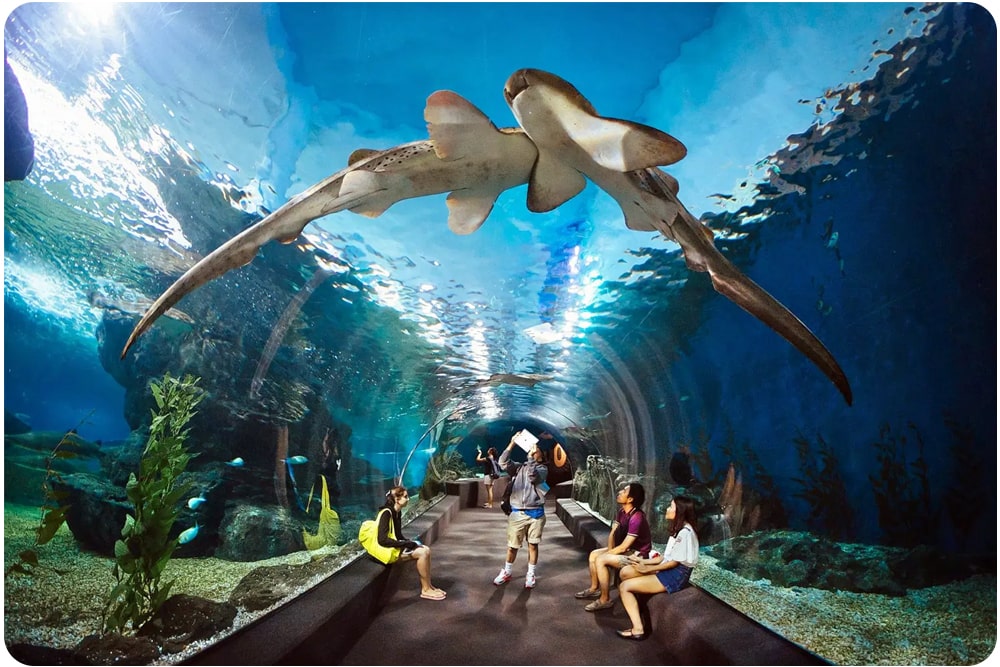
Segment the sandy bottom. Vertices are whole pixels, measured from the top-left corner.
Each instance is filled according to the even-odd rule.
[[[902,597],[772,586],[767,580],[750,581],[716,566],[714,558],[703,556],[692,578],[697,584],[778,633],[833,662],[841,664],[977,664],[987,659],[995,646],[997,626],[997,583],[995,575],[973,577],[953,584],[911,591]],[[72,649],[84,636],[99,632],[105,598],[113,586],[112,560],[78,549],[72,535],[65,526],[39,551],[40,567],[34,576],[11,573],[4,580],[4,639],[6,644],[21,643]],[[257,566],[306,563],[317,553],[300,552],[279,558],[243,563],[210,558],[172,559],[163,575],[165,580],[176,579],[171,592],[194,595],[225,602],[240,579]],[[4,550],[5,568],[17,561],[19,551],[29,548],[39,519],[38,509],[12,505],[4,509]],[[356,547],[331,553],[331,572],[360,553]],[[234,629],[240,628],[269,610],[253,614],[239,613]],[[197,647],[163,659],[173,663],[188,657]],[[304,584],[303,589],[320,581],[326,574]]]
[[[946,585],[913,590],[900,597],[805,588],[785,588],[773,586],[768,580],[751,581],[715,565],[716,559],[702,554],[691,580],[742,612],[785,637],[832,662],[841,664],[919,665],[934,664],[949,665],[976,664],[986,660],[995,647],[997,627],[997,580],[995,575],[980,575]]]

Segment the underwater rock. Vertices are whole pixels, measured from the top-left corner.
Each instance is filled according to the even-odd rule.
[[[166,653],[175,653],[181,651],[191,642],[212,637],[216,634],[231,627],[237,613],[237,607],[227,602],[218,602],[195,596],[179,594],[168,598],[154,616],[140,628],[137,634],[140,637],[149,637],[158,642]]]
[[[124,489],[130,474],[134,472],[138,474],[141,456],[148,438],[148,433],[144,431],[131,431],[123,446],[107,454],[102,461],[102,470],[111,483]]]
[[[977,565],[945,554],[925,545],[910,550],[883,546],[837,543],[827,538],[803,532],[779,531],[760,531],[752,534],[737,537],[709,548],[706,553],[718,559],[718,565],[748,579],[769,579],[775,586],[816,588],[827,590],[902,596],[909,590],[949,583],[982,571]]]
[[[160,650],[152,639],[145,637],[127,637],[117,634],[95,635],[86,636],[77,646],[75,652],[86,662],[82,664],[103,665],[142,665],[149,664],[160,655]]]
[[[229,603],[252,612],[265,609],[297,593],[306,582],[319,573],[329,571],[329,566],[324,559],[317,559],[301,565],[288,564],[255,568],[242,578],[230,594]]]
[[[945,584],[974,575],[986,573],[995,574],[997,566],[996,554],[967,554],[961,555],[942,552],[928,545],[918,545],[899,557],[890,559],[887,564],[895,577],[906,584],[907,588],[921,588]]]
[[[12,658],[25,665],[87,665],[94,664],[74,651],[69,649],[61,649],[44,646],[36,646],[29,644],[18,643],[5,646]]]
[[[99,458],[102,454],[100,441],[92,442],[81,437],[74,431],[33,431],[17,435],[4,433],[5,452],[12,448],[30,451],[46,457],[51,454],[65,437],[68,441],[59,447],[71,451],[77,456],[66,460],[71,461],[79,459]]]
[[[5,408],[5,414],[4,435],[16,435],[30,432],[32,428],[27,422],[25,416],[9,412]]]
[[[258,506],[241,503],[228,506],[220,530],[220,545],[214,555],[219,558],[235,561],[253,561],[284,555],[304,549],[301,524],[290,516],[286,510],[276,506]]]
[[[609,519],[613,518],[617,511],[616,497],[618,488],[627,481],[631,481],[635,476],[629,476],[624,473],[627,468],[626,462],[620,459],[595,455],[589,455],[587,460],[585,469],[578,470],[574,478],[574,499],[587,503],[593,511]]]
[[[214,555],[220,543],[219,529],[225,518],[226,505],[232,501],[233,483],[225,477],[225,464],[214,463],[209,467],[194,471],[188,470],[179,477],[179,483],[191,483],[190,491],[178,508],[178,514],[172,534],[175,538],[181,531],[198,523],[199,529],[197,539],[182,545],[174,552],[173,557],[182,558]],[[199,497],[206,499],[194,508],[188,506],[187,499]]]
[[[72,533],[81,546],[107,556],[114,556],[114,543],[120,538],[126,515],[131,511],[131,504],[127,501],[124,488],[113,485],[104,478],[93,474],[85,473],[74,473],[52,481],[53,489],[69,494],[65,501],[69,508],[66,514],[66,523]]]
[[[77,435],[64,432],[44,431],[33,431],[16,435],[4,434],[4,501],[28,505],[40,505],[44,502],[43,484],[50,472],[65,475],[80,472],[95,472],[98,467],[97,459],[103,459],[101,444],[85,440]],[[58,448],[61,455],[53,457],[53,451]]]
[[[42,487],[46,474],[44,463],[40,464],[37,456],[28,456],[14,455],[7,452],[4,458],[4,502],[32,506],[42,504],[44,497]]]
[[[679,485],[686,486],[693,484],[697,481],[692,468],[690,456],[688,452],[682,450],[674,452],[669,463],[669,473],[674,482]]]

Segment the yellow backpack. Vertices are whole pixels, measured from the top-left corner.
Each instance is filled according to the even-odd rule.
[[[383,511],[388,512],[388,508],[383,508],[374,520],[370,519],[363,522],[360,527],[358,539],[361,544],[373,558],[384,564],[391,564],[398,560],[401,552],[401,548],[387,547],[378,544],[378,521]],[[391,539],[395,539],[393,519],[390,515],[388,535]]]

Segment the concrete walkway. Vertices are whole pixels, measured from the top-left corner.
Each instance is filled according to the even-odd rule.
[[[654,639],[639,642],[621,639],[613,631],[631,626],[620,602],[610,611],[590,613],[583,610],[588,601],[575,600],[573,593],[588,586],[587,554],[575,546],[571,533],[555,515],[553,502],[549,504],[537,571],[538,586],[531,590],[523,588],[528,556],[526,546],[518,552],[512,580],[500,588],[491,584],[506,557],[506,516],[498,509],[467,509],[460,512],[444,534],[432,545],[432,573],[434,585],[449,592],[446,600],[438,602],[421,599],[415,564],[396,565],[402,569],[398,589],[344,658],[343,665],[554,665],[575,664],[662,665],[699,663],[698,656],[666,647]]]

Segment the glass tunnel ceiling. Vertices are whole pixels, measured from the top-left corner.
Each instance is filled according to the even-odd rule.
[[[30,431],[5,435],[5,538],[14,553],[33,544],[47,437],[73,427],[102,454],[72,464],[82,483],[108,480],[107,497],[122,492],[147,434],[151,379],[192,371],[206,390],[188,438],[202,502],[182,506],[177,532],[198,527],[198,538],[182,544],[171,564],[210,574],[210,593],[196,577],[180,576],[174,591],[216,597],[218,583],[239,584],[247,561],[312,557],[300,549],[323,527],[337,556],[357,548],[357,529],[401,477],[417,514],[439,500],[447,480],[476,474],[475,449],[504,445],[515,428],[553,432],[568,456],[550,472],[553,484],[572,478],[574,498],[605,519],[614,516],[614,485],[643,482],[653,528],[665,540],[664,509],[678,492],[701,499],[699,587],[835,663],[970,664],[995,644],[996,456],[996,229],[996,164],[981,157],[995,137],[995,21],[971,4],[773,3],[380,4],[30,3],[18,6],[4,26],[9,59],[28,100],[37,164],[27,180],[5,183],[5,409]],[[511,73],[524,66],[551,71],[575,85],[600,113],[668,131],[688,148],[686,157],[665,169],[679,182],[678,199],[713,231],[717,251],[796,314],[835,355],[855,392],[851,406],[817,365],[687,267],[679,246],[656,233],[628,230],[617,202],[593,184],[550,213],[530,213],[524,185],[504,192],[481,228],[467,236],[451,233],[444,194],[403,201],[373,219],[345,211],[313,221],[292,244],[268,243],[249,262],[185,296],[119,359],[134,323],[177,278],[216,248],[344,166],[358,148],[383,149],[427,138],[424,108],[433,91],[449,88],[502,127],[516,124],[502,90]],[[10,579],[11,632],[60,634],[99,607],[82,586],[44,587]],[[84,516],[62,533],[75,558],[66,571],[92,584],[106,571],[118,522]],[[80,595],[60,626],[45,624],[31,599],[68,590]],[[276,520],[269,540],[247,536],[242,517]],[[324,485],[342,531],[322,524]]]
[[[766,157],[786,144],[787,136],[834,115],[816,96],[828,88],[868,77],[879,48],[920,28],[898,5],[783,5],[779,13],[734,5],[590,5],[584,14],[558,5],[315,5],[307,11],[291,5],[110,5],[98,12],[71,4],[39,8],[78,50],[80,69],[106,58],[104,48],[124,32],[134,45],[129,58],[112,58],[77,87],[93,91],[120,77],[142,83],[142,92],[117,102],[143,120],[128,128],[138,148],[155,153],[176,142],[206,179],[229,195],[236,209],[266,213],[343,166],[357,147],[383,148],[426,137],[422,111],[427,95],[440,88],[453,89],[484,111],[498,127],[516,124],[501,94],[508,73],[525,65],[553,70],[576,85],[603,115],[633,119],[667,130],[686,144],[689,156],[669,170],[680,181],[680,198],[695,215],[737,209],[767,172]],[[665,438],[663,425],[684,430],[683,405],[695,405],[727,368],[695,368],[680,358],[706,317],[736,306],[711,292],[707,278],[688,271],[677,246],[657,234],[626,230],[619,208],[593,185],[551,214],[529,213],[523,186],[503,193],[480,231],[460,237],[447,230],[444,195],[401,202],[373,220],[345,212],[314,222],[300,240],[301,266],[288,289],[302,291],[318,269],[335,276],[308,298],[312,333],[338,324],[335,302],[366,302],[398,312],[400,327],[353,334],[386,345],[390,357],[414,403],[392,407],[429,425],[443,421],[527,420],[558,431],[611,417],[624,450]],[[66,312],[48,301],[65,288],[86,295],[95,285],[132,300],[154,297],[165,286],[162,279],[198,257],[179,223],[142,174],[112,168],[115,158],[135,148],[110,142],[89,155],[93,192],[108,192],[115,230],[144,245],[141,254],[113,265],[82,257],[92,284],[51,284],[64,278],[35,276],[29,263],[9,263],[10,283],[88,338],[99,316],[87,308]],[[102,141],[102,132],[47,83],[20,71],[25,89],[45,103],[35,105],[35,130],[53,145]],[[476,28],[461,36],[470,59],[457,63],[445,38],[434,48],[426,37],[455,15]],[[749,315],[742,315],[734,339],[750,334],[766,355],[789,346]],[[809,361],[789,348],[788,361],[814,380],[818,402],[838,402],[841,397]],[[244,316],[226,305],[242,279],[237,271],[217,298],[218,321]],[[726,230],[733,249],[753,228]],[[765,284],[781,301],[788,286]],[[163,105],[142,105],[160,92]],[[657,57],[635,58],[633,52],[654,52]],[[752,12],[752,30],[746,30],[745,12]],[[812,325],[812,312],[797,313]],[[167,12],[169,21],[147,19]],[[433,398],[430,411],[419,396]]]

